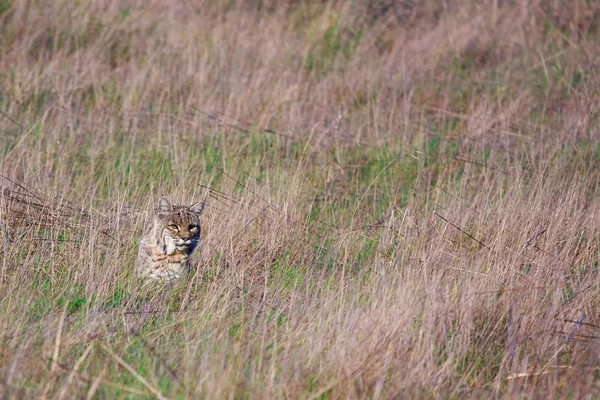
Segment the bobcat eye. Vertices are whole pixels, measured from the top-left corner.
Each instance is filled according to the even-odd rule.
[[[170,229],[175,231],[179,230],[179,227],[175,224],[169,224],[171,225],[166,226]]]
[[[195,225],[190,225],[189,228],[190,231],[194,232],[198,230],[198,227]]]

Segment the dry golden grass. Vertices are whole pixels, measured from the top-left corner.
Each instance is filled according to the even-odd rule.
[[[146,2],[0,0],[0,377],[0,391],[5,398],[429,398],[534,397],[578,398],[600,393],[598,367],[600,206],[599,55],[600,5],[590,1],[453,2],[449,1],[288,1]],[[182,205],[207,197],[202,240],[194,258],[196,269],[183,283],[163,289],[144,288],[134,275],[136,253],[143,222],[162,193]]]

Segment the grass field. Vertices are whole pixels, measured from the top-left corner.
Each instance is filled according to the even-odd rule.
[[[147,2],[0,0],[0,394],[5,398],[303,398],[597,398],[600,394],[600,185],[600,3],[586,0],[448,1],[261,1],[224,0],[201,2],[166,0]],[[135,260],[143,223],[163,193],[176,204],[190,204],[206,197],[202,239],[193,259],[196,268],[187,279],[171,287],[145,288],[135,276]]]

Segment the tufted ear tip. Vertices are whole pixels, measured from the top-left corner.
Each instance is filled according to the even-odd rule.
[[[203,200],[189,207],[189,210],[194,213],[198,215],[201,215],[203,211],[205,203],[205,201]]]
[[[161,196],[161,197],[158,204],[158,212],[171,212],[173,208],[169,201],[163,196]]]

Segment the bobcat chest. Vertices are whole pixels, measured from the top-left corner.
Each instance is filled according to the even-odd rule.
[[[161,275],[167,277],[172,280],[176,280],[179,279],[187,273],[187,260],[186,262],[168,263],[162,267],[162,271]]]
[[[174,281],[180,279],[188,272],[189,266],[187,256],[180,254],[167,255],[154,253],[153,262],[153,267],[149,274],[150,278],[159,278],[168,281]]]

